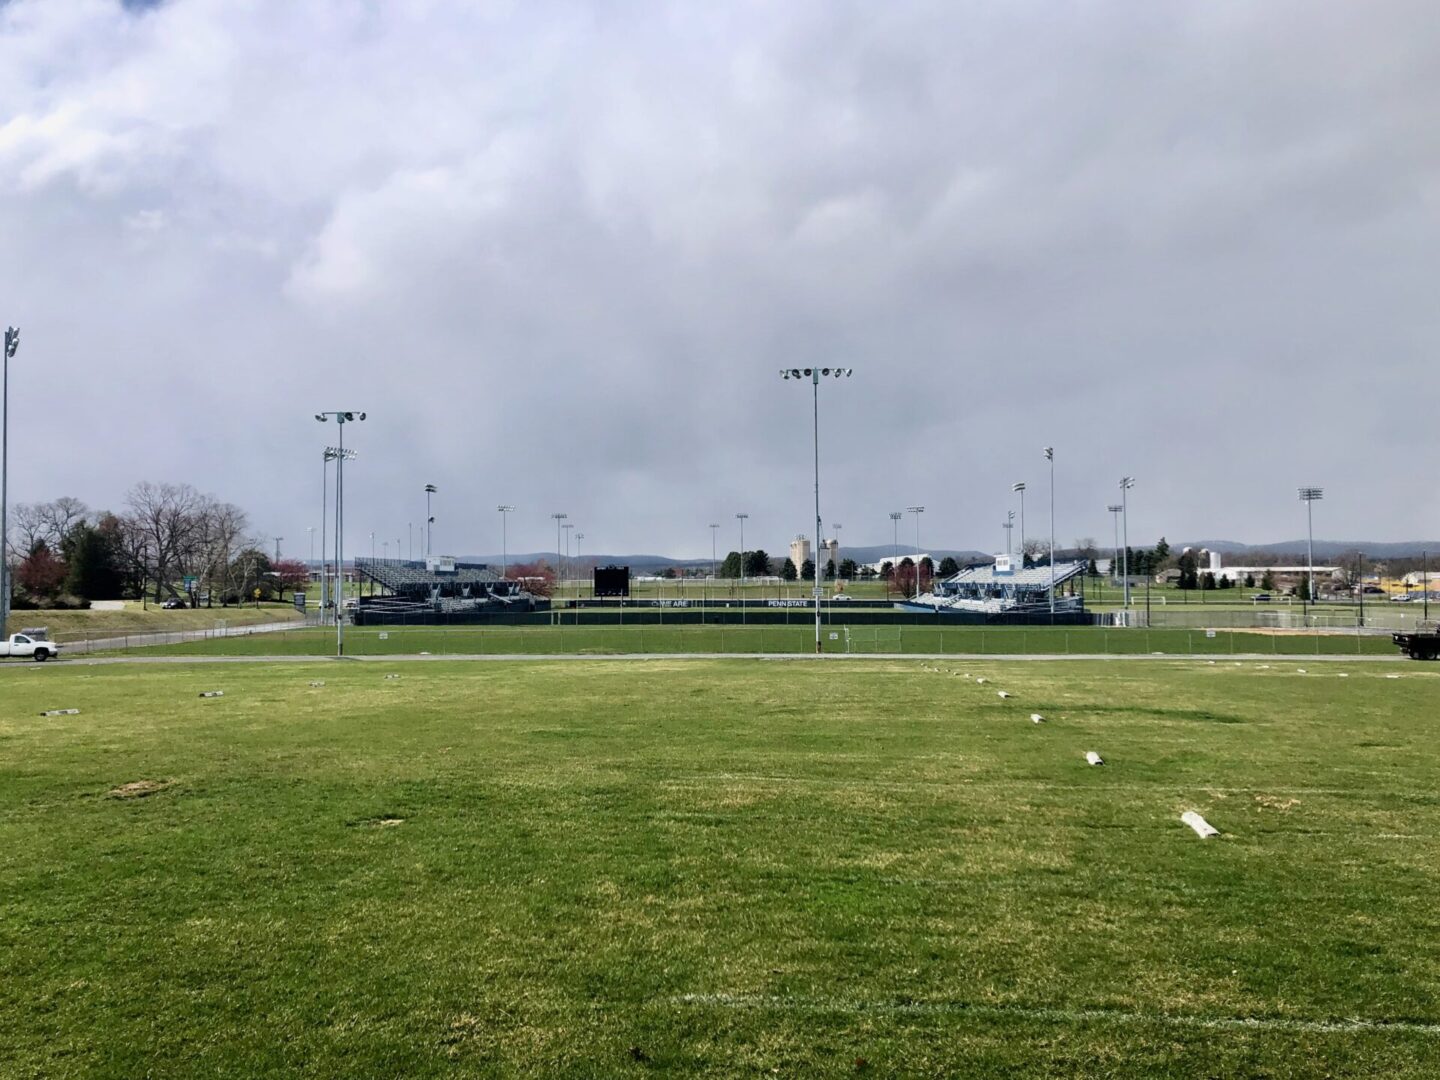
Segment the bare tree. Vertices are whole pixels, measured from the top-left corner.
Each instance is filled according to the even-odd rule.
[[[207,522],[214,500],[186,484],[157,484],[143,482],[134,486],[127,495],[128,514],[123,519],[126,530],[134,534],[126,549],[137,554],[144,577],[154,586],[153,599],[158,603],[166,592],[177,597],[176,578],[195,565],[197,549],[203,549]]]
[[[7,544],[9,561],[14,564],[27,556],[39,542],[46,541],[48,546],[48,527],[43,504],[18,503],[13,506],[9,515]]]
[[[46,542],[55,550],[59,550],[65,539],[76,525],[85,521],[90,516],[90,510],[82,500],[66,496],[48,503],[38,504],[37,508],[46,529]]]

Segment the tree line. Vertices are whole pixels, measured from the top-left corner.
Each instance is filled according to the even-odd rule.
[[[12,603],[15,608],[88,606],[94,600],[137,599],[146,595],[158,603],[173,597],[193,606],[200,603],[227,605],[252,599],[283,599],[285,591],[304,587],[309,569],[299,560],[273,560],[265,554],[263,540],[252,533],[245,511],[185,484],[142,482],[129,489],[122,511],[93,510],[79,499],[64,496],[49,502],[18,504],[12,509],[3,551],[13,580]]]

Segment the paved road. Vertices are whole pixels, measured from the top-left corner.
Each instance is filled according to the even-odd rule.
[[[277,663],[281,664],[459,662],[651,662],[682,660],[751,660],[781,662],[853,662],[871,660],[895,660],[957,663],[1082,661],[1133,662],[1187,662],[1202,666],[1228,666],[1238,663],[1296,664],[1415,663],[1399,655],[1319,656],[1312,654],[1230,654],[1215,658],[1177,655],[1057,654],[953,654],[949,653],[865,654],[841,654],[693,653],[627,654],[402,654],[335,657],[307,656],[131,656],[60,660],[64,666],[97,666],[117,664],[205,664],[228,663],[252,664]],[[1417,664],[1417,671],[1433,671],[1440,675],[1440,665]]]

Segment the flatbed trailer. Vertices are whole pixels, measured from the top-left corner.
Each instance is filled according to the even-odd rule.
[[[1422,624],[1412,631],[1403,631],[1392,633],[1392,640],[1404,653],[1413,659],[1424,660],[1435,660],[1440,657],[1440,628],[1435,624]]]

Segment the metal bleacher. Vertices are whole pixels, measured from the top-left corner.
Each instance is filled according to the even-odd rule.
[[[359,558],[355,560],[355,570],[395,596],[416,599],[430,599],[438,588],[441,596],[462,597],[467,591],[473,596],[483,596],[488,592],[510,592],[508,584],[497,591],[494,587],[505,581],[497,572],[482,564],[456,564],[454,573],[443,573],[432,571],[423,563],[413,561]]]
[[[382,595],[360,596],[353,618],[359,623],[462,621],[537,609],[536,598],[525,592],[518,582],[504,578],[486,565],[445,562],[442,568],[433,569],[418,561],[357,558],[354,565],[357,573],[383,591]]]

